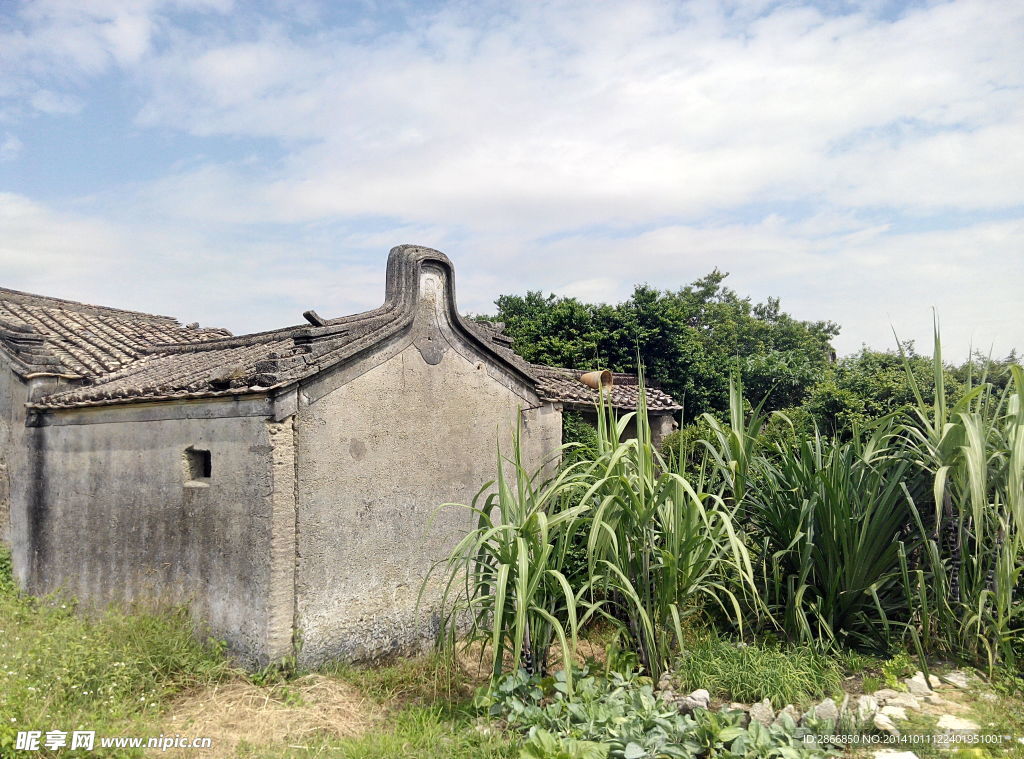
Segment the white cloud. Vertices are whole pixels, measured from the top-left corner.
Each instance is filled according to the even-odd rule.
[[[622,239],[580,234],[541,244],[520,237],[458,236],[441,227],[392,226],[375,233],[338,233],[336,229],[296,228],[285,242],[262,239],[258,231],[229,243],[206,227],[186,228],[128,214],[118,224],[44,207],[18,196],[0,196],[0,265],[8,287],[173,315],[242,332],[300,323],[302,310],[313,308],[329,318],[374,307],[383,301],[385,256],[393,243],[414,242],[436,245],[456,261],[459,307],[466,312],[487,313],[498,295],[532,289],[612,303],[628,297],[634,283],[646,282],[664,289],[677,289],[717,267],[731,273],[726,284],[757,301],[780,295],[784,308],[799,318],[836,320],[845,328],[836,343],[841,352],[853,352],[863,343],[883,348],[893,346],[892,330],[929,346],[932,306],[940,313],[949,357],[965,356],[968,344],[1000,355],[1024,343],[1024,325],[1019,318],[1019,282],[1024,280],[1024,221],[980,223],[952,231],[894,234],[883,229],[795,225],[773,217],[757,223],[716,226],[671,225]]]
[[[78,214],[61,213],[16,194],[0,192],[0,267],[8,283],[17,282],[30,289],[37,285],[69,285],[79,281],[109,277],[117,268],[117,258],[110,253],[118,247],[119,234],[114,225]]]
[[[634,283],[646,282],[663,289],[676,289],[717,268],[731,273],[725,284],[755,300],[781,296],[783,308],[799,318],[835,320],[844,328],[835,344],[842,354],[855,351],[864,343],[879,348],[894,347],[893,329],[927,349],[930,345],[932,307],[942,318],[943,334],[950,358],[965,357],[969,345],[1003,355],[1024,344],[1024,322],[1020,321],[1020,282],[1024,280],[1024,221],[978,223],[955,230],[894,234],[878,229],[808,235],[803,226],[767,222],[716,227],[668,226],[628,239],[573,237],[533,248],[528,254],[497,263],[475,259],[467,248],[470,266],[496,270],[486,295],[538,289],[595,301],[616,302],[628,297]],[[486,310],[487,302],[473,305],[476,310]]]
[[[134,307],[178,311],[237,328],[280,326],[308,306],[332,315],[377,305],[383,290],[383,257],[392,243],[421,242],[449,251],[460,268],[460,301],[467,310],[486,311],[496,294],[540,288],[602,301],[625,297],[635,281],[676,288],[717,266],[732,271],[731,286],[760,298],[777,295],[802,318],[832,318],[845,325],[840,348],[890,344],[889,322],[908,335],[926,338],[933,303],[940,309],[950,340],[1024,345],[1012,282],[1020,280],[1021,221],[985,221],[1021,208],[1023,171],[1024,5],[993,0],[910,4],[896,21],[879,18],[869,3],[841,16],[793,3],[638,2],[406,5],[398,24],[365,14],[346,27],[328,24],[329,7],[306,2],[291,20],[266,5],[150,0],[138,3],[46,1],[23,6],[21,28],[0,33],[0,64],[12,76],[0,78],[1,118],[15,123],[18,108],[71,116],[88,102],[82,83],[106,74],[133,93],[139,132],[272,140],[284,157],[184,158],[173,172],[116,186],[79,203],[69,222],[87,249],[106,250],[133,281]],[[20,214],[7,249],[60,265],[77,242],[47,236],[65,212],[37,205]],[[82,282],[117,299],[125,290],[104,284],[101,268],[82,271]],[[944,231],[908,233],[910,222]]]
[[[152,90],[138,118],[146,126],[168,126],[201,135],[241,135],[281,138],[290,146],[288,159],[258,185],[219,166],[218,177],[251,195],[251,217],[298,221],[364,214],[400,215],[408,221],[487,224],[498,229],[528,225],[538,234],[594,223],[644,223],[672,216],[693,216],[770,198],[789,202],[808,198],[840,205],[924,209],[1009,207],[1019,204],[1023,158],[1013,134],[1024,128],[1019,92],[1024,86],[1024,10],[1015,4],[977,1],[912,9],[896,23],[880,21],[866,11],[833,18],[809,8],[779,6],[759,18],[739,24],[714,3],[694,3],[688,24],[679,23],[673,3],[651,2],[581,6],[561,3],[513,5],[499,23],[481,25],[461,7],[415,18],[408,31],[363,39],[346,30],[328,30],[298,38],[280,23],[267,22],[240,40],[179,35],[176,45],[146,61],[139,76]],[[210,207],[207,193],[186,192],[200,214]],[[205,183],[202,172],[171,181]]]
[[[7,132],[0,143],[0,162],[10,161],[16,159],[21,153],[24,146],[21,140],[17,136]]]
[[[47,114],[75,114],[82,110],[84,103],[79,97],[66,93],[57,93],[41,88],[30,96],[29,101],[34,109]]]

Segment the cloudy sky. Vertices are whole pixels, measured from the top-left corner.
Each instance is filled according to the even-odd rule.
[[[1024,343],[1024,4],[1010,0],[946,2],[591,1],[561,2],[322,2],[255,0],[0,0],[0,286],[178,316],[243,332],[297,323],[308,307],[329,318],[376,306],[382,301],[384,261],[391,245],[409,242],[440,248],[456,262],[461,309],[486,313],[496,295],[536,289],[614,303],[639,282],[676,289],[718,266],[734,289],[757,300],[776,295],[796,317],[840,322],[839,352],[893,345],[892,330],[928,346],[933,305],[941,317],[947,354],[962,356],[970,345],[1001,355]]]

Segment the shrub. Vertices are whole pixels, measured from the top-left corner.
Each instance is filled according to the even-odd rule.
[[[772,414],[766,422],[762,431],[764,446],[769,451],[776,449],[790,449],[798,446],[800,442],[813,436],[815,431],[815,423],[811,413],[802,407],[794,407],[781,410]]]
[[[680,456],[685,463],[687,469],[694,469],[698,467],[703,459],[706,451],[701,441],[707,440],[710,436],[711,429],[703,418],[698,418],[694,423],[683,426],[665,436],[660,443],[659,452],[662,457],[671,467],[678,468],[678,463]]]
[[[562,425],[562,442],[566,447],[563,454],[563,464],[571,464],[578,461],[592,460],[597,456],[598,444],[597,430],[594,425],[578,412],[570,411],[563,412]]]
[[[912,661],[909,655],[905,651],[900,651],[882,664],[881,671],[886,687],[899,690],[905,689],[902,680],[913,675],[915,669]]]

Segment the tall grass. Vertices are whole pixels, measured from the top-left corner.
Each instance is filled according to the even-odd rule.
[[[908,377],[917,405],[901,429],[915,465],[932,487],[923,495],[928,510],[917,525],[925,540],[919,557],[905,578],[915,625],[924,648],[987,664],[991,668],[1000,663],[1015,667],[1024,647],[1022,632],[1021,580],[1024,569],[1024,374],[1019,366],[1012,366],[1010,381],[998,395],[984,377],[951,406],[944,391],[940,341],[936,327],[934,354],[935,386],[934,403],[927,404],[908,365]]]
[[[1001,662],[1015,667],[1023,648],[1021,595],[1024,566],[1024,373],[1015,365],[1004,391],[996,393],[984,374],[952,403],[944,389],[941,342],[936,328],[934,355],[935,400],[927,404],[908,361],[906,379],[917,406],[905,416],[881,419],[846,441],[814,433],[792,445],[769,445],[762,434],[766,419],[758,406],[747,414],[738,381],[732,383],[729,425],[707,417],[710,434],[704,442],[723,501],[734,505],[755,564],[755,581],[768,609],[769,621],[795,641],[824,646],[852,645],[888,648],[895,644],[912,645],[920,654],[937,653],[992,667]]]
[[[637,411],[621,417],[599,397],[596,447],[590,456],[576,457],[551,480],[525,470],[518,438],[509,458],[499,457],[499,477],[470,504],[479,525],[456,546],[448,560],[444,627],[451,642],[461,633],[460,620],[468,618],[468,638],[489,642],[495,679],[508,667],[542,673],[553,641],[559,641],[566,668],[585,620],[600,614],[614,623],[648,675],[657,678],[684,646],[683,621],[687,614],[706,611],[738,630],[780,633],[791,642],[821,650],[851,647],[884,650],[912,645],[922,657],[934,652],[979,664],[1016,666],[1024,652],[1020,595],[1024,582],[1024,372],[1016,365],[1005,389],[997,393],[984,375],[956,401],[946,400],[940,340],[935,330],[935,400],[927,405],[908,362],[906,377],[918,405],[910,414],[882,418],[845,440],[814,433],[783,441],[764,433],[769,416],[746,403],[739,380],[731,382],[728,423],[704,415],[704,440],[663,458],[652,441],[642,377]],[[588,577],[565,576],[566,558],[585,534]],[[632,424],[636,437],[622,439]]]
[[[466,642],[479,641],[488,645],[494,679],[507,667],[522,667],[532,674],[545,672],[551,643],[558,639],[566,671],[576,647],[578,631],[592,610],[579,619],[582,590],[572,588],[562,571],[574,534],[587,507],[583,502],[572,506],[572,495],[588,489],[587,467],[578,464],[561,469],[552,480],[543,480],[544,467],[533,473],[524,466],[521,439],[517,429],[510,458],[498,452],[496,481],[484,485],[470,504],[446,504],[472,511],[478,523],[454,548],[440,567],[446,579],[441,601],[443,645],[452,651],[461,637]]]
[[[673,647],[682,645],[682,618],[709,602],[719,607],[742,628],[743,618],[735,591],[738,579],[749,588],[753,585],[752,570],[746,549],[733,526],[734,510],[717,495],[704,491],[702,480],[691,481],[684,474],[685,456],[679,456],[667,464],[653,444],[641,378],[641,390],[637,412],[618,419],[612,407],[602,404],[598,422],[599,455],[592,473],[596,480],[588,494],[593,500],[588,549],[591,588],[608,601],[611,617],[624,623],[624,630],[646,672],[657,679],[669,662]],[[621,439],[631,420],[635,424],[636,438]]]
[[[552,642],[559,642],[566,671],[581,627],[598,613],[620,627],[648,674],[657,678],[666,666],[681,635],[682,619],[702,602],[710,600],[726,610],[741,625],[740,605],[732,589],[738,575],[752,588],[751,566],[743,543],[735,533],[730,509],[716,496],[706,492],[666,465],[654,446],[642,391],[639,412],[619,418],[609,406],[600,408],[596,456],[565,467],[550,481],[524,467],[518,435],[509,458],[499,455],[497,480],[483,488],[468,508],[476,514],[478,525],[457,544],[441,568],[446,577],[441,624],[447,646],[460,638],[488,643],[494,679],[505,669],[521,667],[532,673],[543,672]],[[587,529],[588,578],[579,578],[573,588],[563,571],[579,530]],[[620,439],[631,421],[636,422],[637,438]]]

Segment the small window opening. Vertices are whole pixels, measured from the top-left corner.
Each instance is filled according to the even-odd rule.
[[[193,480],[198,480],[209,479],[212,474],[212,459],[210,450],[197,449],[189,447],[185,452],[185,459],[188,479]]]

